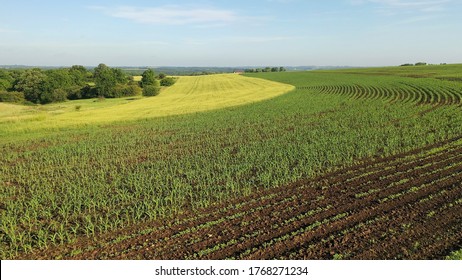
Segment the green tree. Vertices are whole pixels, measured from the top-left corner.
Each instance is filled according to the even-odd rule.
[[[23,92],[26,99],[27,100],[38,104],[41,100],[41,96],[45,90],[45,84],[47,77],[43,72],[43,71],[37,68],[29,69],[23,72],[14,83],[14,88],[16,91]]]
[[[86,87],[76,86],[72,86],[66,90],[67,95],[67,99],[71,100],[75,100],[84,98],[82,93],[85,88]]]
[[[94,98],[98,97],[98,93],[97,88],[93,87],[89,85],[85,85],[80,91],[80,93],[75,93],[77,94],[76,99],[81,99],[79,98],[87,99]]]
[[[44,90],[47,92],[51,92],[57,89],[66,89],[72,86],[73,84],[73,80],[71,76],[69,75],[69,71],[66,69],[57,69],[55,70],[50,70],[45,72],[46,76],[47,76],[46,80],[44,84]]]
[[[279,67],[279,72],[286,72],[286,69],[283,67]]]
[[[142,75],[141,84],[141,85],[143,88],[147,86],[155,85],[157,80],[156,79],[154,71],[151,69],[147,69],[149,70],[144,71]]]
[[[66,90],[62,88],[56,88],[56,89],[44,91],[41,96],[40,98],[40,102],[43,104],[46,104],[56,102],[61,102],[66,100],[67,98],[67,94],[68,94]]]
[[[122,70],[118,68],[117,68],[112,69],[112,70],[114,74],[115,80],[116,78],[116,83],[121,84],[126,84],[129,80],[127,76],[127,75],[124,74]]]
[[[7,71],[0,69],[0,91],[5,91],[10,89],[14,80],[9,71]]]
[[[99,97],[113,97],[112,94],[113,90],[117,83],[117,81],[114,72],[111,68],[102,63],[96,67],[94,71],[94,75],[96,90],[98,94]]]
[[[83,66],[77,65],[73,65],[69,70],[69,74],[72,80],[73,85],[84,86],[87,80],[87,76],[89,71]]]

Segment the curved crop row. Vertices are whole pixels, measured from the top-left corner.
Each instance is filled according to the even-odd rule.
[[[116,123],[67,131],[42,131],[44,135],[33,135],[19,139],[14,135],[4,141],[0,163],[0,255],[4,258],[15,258],[27,255],[36,258],[175,258],[242,258],[251,256],[259,247],[279,242],[289,242],[291,235],[302,236],[303,230],[321,228],[358,214],[355,201],[365,201],[367,205],[391,201],[405,195],[405,190],[418,180],[434,179],[441,175],[431,173],[429,163],[443,171],[446,164],[455,161],[454,168],[458,168],[462,150],[457,139],[443,143],[439,142],[462,134],[462,114],[458,106],[443,106],[448,99],[456,99],[461,88],[448,81],[438,81],[420,94],[416,88],[421,88],[431,81],[417,79],[313,72],[295,73],[260,74],[276,81],[300,87],[308,84],[310,89],[296,90],[276,98],[253,104],[203,113]],[[342,232],[347,232],[387,217],[376,216],[348,225]],[[400,153],[438,142],[442,144],[405,154]],[[337,200],[343,197],[348,207],[339,212]],[[333,231],[322,239],[336,239],[340,233]],[[212,84],[210,92],[219,91],[222,85]],[[446,88],[444,97],[430,94]],[[428,101],[439,105],[414,106]],[[385,187],[379,181],[397,182]],[[290,249],[287,254],[296,256],[296,252]],[[185,88],[185,97],[192,97]],[[266,239],[255,243],[257,237]]]
[[[462,88],[452,84],[444,84],[439,81],[435,80],[432,82],[415,82],[411,83],[407,81],[402,81],[390,83],[379,81],[374,84],[357,83],[353,84],[349,81],[345,84],[333,84],[310,86],[299,86],[296,88],[303,90],[310,90],[327,94],[334,94],[348,96],[349,98],[358,99],[362,98],[369,99],[383,99],[392,102],[400,102],[418,104],[451,105],[461,104],[462,96]]]

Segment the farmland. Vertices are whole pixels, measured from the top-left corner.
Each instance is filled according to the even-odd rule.
[[[15,108],[17,122],[2,122],[2,156],[0,164],[1,224],[0,240],[2,258],[160,259],[431,259],[455,256],[462,246],[462,179],[462,114],[461,110],[462,84],[456,79],[441,79],[437,77],[457,77],[460,66],[449,65],[430,69],[431,75],[423,68],[397,69],[369,69],[288,73],[253,74],[230,82],[234,85],[241,82],[242,94],[223,102],[214,95],[224,83],[214,76],[200,78],[212,88],[207,95],[190,80],[180,80],[170,90],[185,94],[184,108],[173,104],[165,109],[172,113],[160,113],[165,103],[153,113],[147,113],[156,98],[92,110],[102,115],[83,114],[76,121],[73,114],[85,112],[70,112],[36,121],[22,120],[20,109]],[[256,90],[242,91],[251,84],[263,83],[261,79],[283,83],[266,95],[251,96]]]
[[[155,99],[137,97],[120,99],[88,100],[82,100],[37,107],[18,106],[0,103],[1,114],[0,127],[0,136],[15,134],[15,141],[20,134],[30,134],[39,130],[39,134],[48,131],[88,126],[94,124],[101,124],[126,120],[132,120],[191,113],[239,105],[251,102],[256,102],[282,94],[292,89],[292,86],[259,79],[244,79],[237,75],[216,75],[209,77],[182,77],[174,88],[166,88],[163,93]]]

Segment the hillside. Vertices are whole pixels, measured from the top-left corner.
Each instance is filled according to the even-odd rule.
[[[411,77],[389,68],[354,71],[327,71],[253,74],[251,78],[236,76],[209,76],[181,79],[168,91],[161,93],[167,103],[156,107],[157,99],[144,99],[85,110],[84,104],[81,112],[69,111],[54,115],[46,111],[44,119],[29,120],[26,112],[16,111],[18,122],[4,122],[0,164],[1,258],[65,259],[234,259],[443,259],[462,248],[461,183],[462,83],[437,78],[455,70],[441,66],[434,77]]]

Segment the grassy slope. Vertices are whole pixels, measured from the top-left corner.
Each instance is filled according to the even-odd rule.
[[[432,106],[396,103],[391,104],[384,100],[352,99],[348,96],[321,94],[314,90],[300,89],[272,99],[253,104],[200,113],[113,123],[102,126],[42,135],[28,141],[10,142],[1,146],[3,156],[0,160],[1,243],[0,257],[13,257],[17,251],[39,247],[55,242],[71,242],[75,236],[95,234],[140,221],[173,216],[187,209],[203,207],[236,196],[244,195],[259,189],[281,185],[369,157],[393,154],[462,134],[462,114],[457,106],[444,106],[422,115],[418,113],[428,110]],[[335,72],[321,73],[320,72],[263,74],[256,76],[301,86],[374,83],[377,77],[365,75],[345,75]],[[395,86],[391,77],[382,81],[381,86]]]
[[[0,103],[0,137],[14,136],[15,141],[20,133],[45,132],[97,124],[105,124],[113,122],[129,121],[164,116],[193,113],[256,102],[283,94],[293,89],[292,86],[261,79],[248,78],[237,75],[229,74],[225,75],[187,77],[181,77],[173,87],[167,88],[158,96],[151,98],[142,98],[108,99],[101,102],[94,100],[82,100],[36,107],[30,107]],[[82,106],[78,111],[74,108],[78,105]]]

